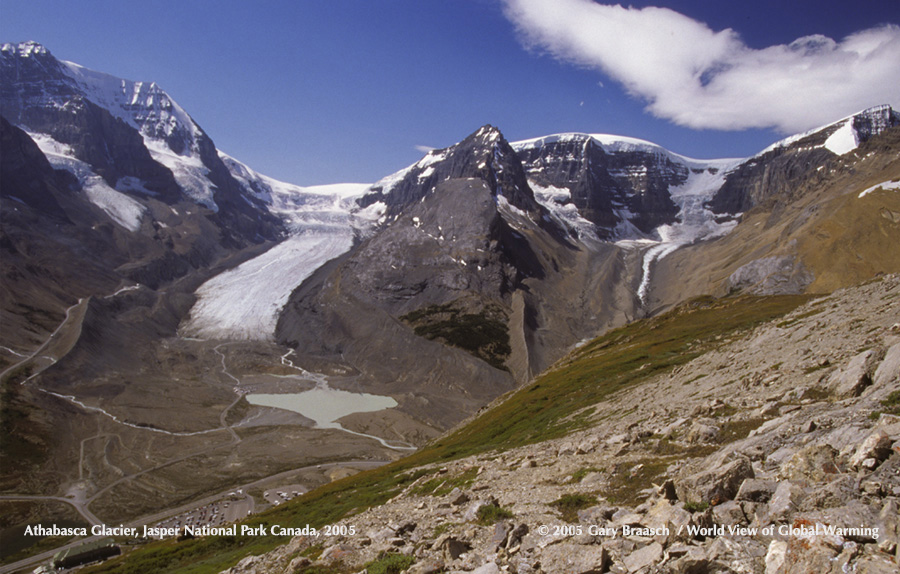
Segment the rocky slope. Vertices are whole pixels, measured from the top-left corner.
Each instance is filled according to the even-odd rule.
[[[407,471],[418,478],[388,502],[340,521],[340,525],[355,528],[356,534],[328,538],[298,537],[268,554],[248,557],[225,572],[232,574],[284,572],[357,572],[394,563],[409,572],[574,572],[648,573],[653,572],[895,572],[900,558],[900,425],[900,277],[894,275],[812,300],[787,316],[721,341],[720,346],[673,370],[616,393],[592,410],[589,427],[563,438]]]

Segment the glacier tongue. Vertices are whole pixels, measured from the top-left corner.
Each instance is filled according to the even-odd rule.
[[[278,181],[257,173],[242,163],[220,152],[220,156],[235,178],[244,186],[247,193],[267,202],[272,213],[283,218],[292,234],[289,238],[262,254],[210,279],[197,289],[198,300],[191,310],[190,317],[181,328],[182,335],[210,339],[272,340],[279,315],[294,289],[326,262],[348,251],[358,235],[368,232],[380,214],[377,205],[360,211],[354,200],[370,188],[370,184],[341,184],[311,187],[302,187]]]
[[[742,160],[710,160],[706,169],[699,173],[691,171],[687,181],[683,185],[670,187],[669,191],[674,202],[679,208],[679,221],[656,228],[660,241],[640,240],[620,240],[616,244],[628,247],[650,247],[644,252],[642,264],[642,278],[637,294],[643,305],[647,300],[652,264],[681,247],[703,240],[718,237],[729,233],[737,224],[736,219],[719,223],[714,213],[704,206],[723,184],[728,171],[737,165]]]
[[[349,250],[353,242],[353,234],[349,226],[342,232],[335,230],[331,233],[313,231],[293,236],[261,255],[214,277],[202,285],[196,292],[199,299],[192,309],[189,321],[181,330],[183,335],[211,339],[234,339],[267,340],[273,337],[280,311],[286,303],[292,291],[323,264]]]

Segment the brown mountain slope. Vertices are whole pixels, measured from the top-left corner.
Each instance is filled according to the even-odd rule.
[[[863,144],[854,151],[826,162],[819,170],[791,183],[785,190],[747,211],[734,231],[725,237],[679,250],[660,261],[655,268],[649,301],[651,309],[669,305],[695,294],[708,293],[724,294],[736,289],[760,293],[806,292],[827,293],[882,274],[900,271],[900,195],[896,191],[876,189],[860,197],[864,191],[880,184],[900,180],[900,129],[893,128]]]

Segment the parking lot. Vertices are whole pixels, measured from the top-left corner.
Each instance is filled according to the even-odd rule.
[[[307,492],[307,488],[302,485],[296,484],[291,484],[277,487],[267,490],[263,493],[264,499],[273,506],[278,505],[304,493]]]

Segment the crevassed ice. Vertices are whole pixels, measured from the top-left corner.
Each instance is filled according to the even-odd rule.
[[[323,264],[349,250],[356,236],[366,233],[383,213],[385,204],[379,202],[361,211],[354,201],[369,189],[371,184],[342,184],[308,187],[301,187],[276,180],[259,174],[240,162],[220,152],[220,156],[237,179],[252,193],[269,204],[271,212],[284,220],[291,234],[289,238],[262,254],[207,281],[196,292],[198,299],[181,331],[184,335],[212,339],[235,339],[268,340],[273,338],[279,315],[294,289]]]
[[[199,299],[190,312],[190,318],[182,330],[182,335],[210,339],[236,339],[265,340],[273,338],[279,314],[293,290],[323,264],[349,250],[353,241],[352,231],[348,228],[343,232],[324,233],[320,231],[301,234],[288,239],[259,256],[252,259],[235,268],[217,275],[202,285],[196,292]]]

